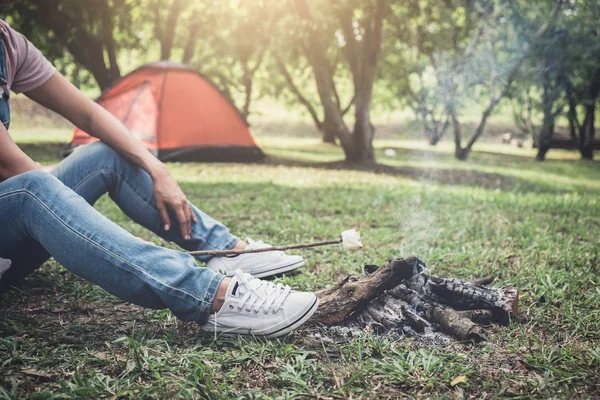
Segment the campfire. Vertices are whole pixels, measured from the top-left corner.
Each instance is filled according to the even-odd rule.
[[[493,282],[493,278],[487,278],[474,282],[468,282],[453,278],[441,278],[428,274],[425,264],[416,257],[396,259],[380,267],[371,265],[365,266],[363,277],[348,277],[333,288],[317,292],[320,302],[319,309],[311,319],[313,323],[346,328],[350,331],[361,331],[369,329],[379,333],[395,332],[401,334],[420,338],[426,335],[448,336],[459,340],[478,342],[488,340],[485,327],[491,323],[506,324],[518,311],[519,292],[516,287],[492,288],[484,286]]]

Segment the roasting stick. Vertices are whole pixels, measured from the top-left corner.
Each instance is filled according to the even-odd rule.
[[[230,255],[236,255],[254,253],[291,250],[296,249],[310,248],[338,244],[342,244],[345,249],[349,250],[363,248],[358,229],[353,229],[342,232],[342,236],[340,239],[301,244],[297,244],[282,246],[275,246],[245,250],[215,250],[193,251],[187,253],[194,256],[207,255],[219,256]]]

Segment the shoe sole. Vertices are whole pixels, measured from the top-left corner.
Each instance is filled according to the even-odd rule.
[[[253,277],[258,278],[263,278],[288,272],[299,268],[305,265],[305,260],[303,259],[293,263],[275,266],[268,269],[257,272],[249,272]],[[233,277],[235,272],[229,272],[224,274],[228,277]]]
[[[315,300],[311,307],[306,311],[304,315],[291,324],[286,327],[282,328],[275,332],[270,333],[263,336],[270,339],[275,338],[286,335],[288,333],[294,330],[305,323],[315,313],[318,308],[319,304],[319,299],[315,295]],[[260,336],[262,335],[255,335],[256,336]]]
[[[263,333],[255,331],[237,330],[234,329],[230,330],[224,330],[218,333],[223,336],[237,336],[241,335],[267,338],[271,339],[283,336],[294,330],[305,323],[317,311],[319,304],[319,299],[315,295],[315,299],[312,305],[298,318],[297,318],[291,323],[273,332],[265,332]],[[206,327],[202,326],[201,329],[208,333],[215,333],[212,327]]]

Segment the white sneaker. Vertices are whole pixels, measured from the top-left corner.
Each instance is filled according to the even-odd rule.
[[[319,301],[315,293],[294,291],[287,286],[257,279],[239,270],[234,272],[234,276],[228,287],[223,306],[217,313],[210,315],[207,323],[200,327],[204,332],[220,332],[226,335],[242,334],[275,338],[286,334],[300,326],[310,318],[318,308]]]
[[[206,267],[216,272],[219,272],[229,277],[233,276],[235,271],[239,269],[257,278],[261,278],[286,272],[297,269],[305,264],[303,257],[295,255],[288,255],[282,251],[269,251],[271,252],[241,254],[233,257],[214,257],[208,261]],[[245,240],[248,244],[247,249],[253,249],[270,247],[272,246],[261,241],[255,241],[248,238]]]

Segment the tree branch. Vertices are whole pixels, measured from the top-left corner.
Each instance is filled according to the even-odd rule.
[[[353,77],[359,77],[360,71],[358,44],[354,33],[353,20],[353,9],[340,7],[339,9],[338,16],[344,37],[346,42],[343,51],[351,71]]]
[[[190,31],[188,35],[182,58],[182,63],[189,64],[193,58],[196,49],[198,36],[201,26],[200,21],[199,10],[195,10],[191,15],[189,21]]]
[[[104,45],[108,56],[111,75],[111,81],[117,81],[121,76],[121,74],[116,55],[116,48],[113,35],[114,24],[111,15],[111,11],[107,0],[102,0],[100,3],[102,18],[102,34]]]
[[[161,60],[168,60],[170,59],[173,47],[176,28],[178,26],[177,21],[180,15],[184,8],[183,0],[173,0],[171,4],[167,18],[166,24],[162,30],[161,28],[162,33],[160,43],[161,41]]]
[[[353,96],[348,104],[342,111],[342,116],[346,115],[347,113],[350,109],[354,103],[355,95],[353,95]]]
[[[275,60],[277,64],[278,68],[282,74],[285,80],[288,87],[297,98],[300,103],[306,108],[318,129],[321,129],[323,124],[319,118],[317,113],[313,106],[301,92],[294,82],[293,78],[288,71],[283,61],[277,56],[275,56]]]

